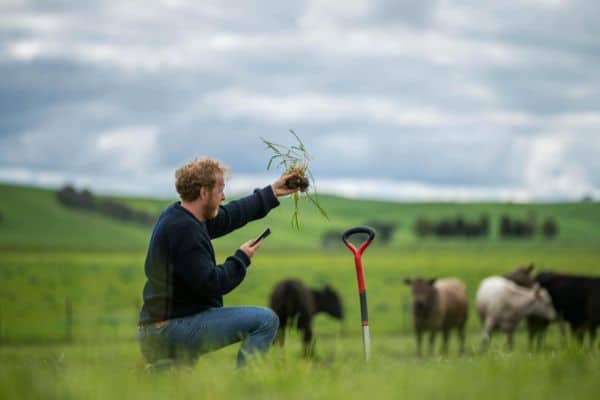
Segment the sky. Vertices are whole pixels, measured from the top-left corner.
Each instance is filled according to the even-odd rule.
[[[318,192],[352,197],[407,201],[576,201],[586,196],[600,198],[600,23],[600,2],[593,0],[462,1],[354,0],[241,1],[205,0],[151,0],[118,2],[105,0],[55,1],[1,0],[0,5],[0,181],[59,188],[67,183],[96,192],[161,197],[174,197],[174,171],[185,162],[201,155],[217,158],[232,168],[225,193],[233,196],[270,183],[282,171],[266,169],[270,153],[260,138],[289,146],[296,143],[289,130],[297,132],[311,156],[310,165]]]

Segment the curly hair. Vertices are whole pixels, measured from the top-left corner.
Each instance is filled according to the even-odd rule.
[[[213,188],[216,183],[216,174],[219,172],[226,176],[229,171],[228,167],[217,160],[212,159],[205,157],[199,157],[188,162],[176,170],[175,175],[176,180],[175,185],[177,191],[183,201],[192,201],[198,198],[201,187]]]

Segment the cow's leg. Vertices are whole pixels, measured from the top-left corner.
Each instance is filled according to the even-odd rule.
[[[593,349],[595,344],[596,334],[597,324],[593,323],[592,322],[589,328],[590,338],[590,349]]]
[[[534,323],[532,322],[533,321],[527,320],[528,340],[528,349],[530,352],[534,350],[534,344],[536,335]]]
[[[437,332],[436,329],[431,329],[429,335],[429,354],[431,357],[434,353],[434,348],[435,340]]]
[[[420,357],[422,356],[422,337],[423,331],[419,327],[415,327],[415,333],[417,349],[417,356]]]
[[[560,332],[562,345],[564,346],[566,344],[567,336],[567,332],[566,325],[564,319],[559,316],[558,319],[559,330]]]
[[[279,322],[279,327],[276,336],[275,341],[278,345],[283,346],[285,342],[285,333],[287,321],[287,318],[284,318],[280,316],[279,318],[280,324]]]
[[[460,346],[460,353],[462,356],[465,352],[465,325],[464,323],[460,325],[459,324],[458,330],[457,328]]]
[[[579,344],[583,344],[584,335],[585,329],[584,327],[580,325],[576,325],[572,323],[571,326],[571,332],[572,330],[574,336],[579,343]]]
[[[447,355],[448,353],[448,343],[450,331],[450,329],[446,327],[444,327],[442,331],[442,338],[443,340],[441,353],[444,355]]]
[[[544,346],[544,339],[545,333],[543,329],[541,329],[537,331],[537,338],[536,345],[535,347],[538,352],[541,351]]]
[[[537,338],[537,351],[541,351],[544,346],[545,342],[545,338],[548,327],[548,323],[545,323],[538,327]]]
[[[303,333],[303,339],[302,337],[303,342],[304,356],[306,357],[310,357],[314,356],[314,350],[315,344],[313,338],[313,333],[311,324],[311,320],[308,316],[300,315],[298,322],[298,327]]]
[[[510,330],[508,331],[507,332],[507,343],[506,343],[508,351],[512,351],[513,350],[514,342],[514,330]]]
[[[494,326],[494,322],[491,317],[490,319],[489,317],[485,319],[482,338],[481,341],[481,345],[480,347],[482,352],[486,351],[488,349],[491,342],[492,334]]]

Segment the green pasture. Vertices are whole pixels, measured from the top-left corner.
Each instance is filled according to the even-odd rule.
[[[502,273],[520,263],[531,261],[565,270],[596,274],[600,253],[592,246],[560,248],[538,246],[501,248],[497,246],[427,246],[393,250],[369,248],[363,258],[366,267],[373,357],[368,367],[363,364],[358,301],[352,255],[349,251],[300,251],[272,249],[266,244],[255,257],[247,278],[239,288],[226,297],[226,305],[247,304],[266,305],[270,288],[280,278],[298,276],[314,287],[328,282],[340,292],[346,308],[346,320],[341,323],[321,314],[314,319],[319,359],[311,362],[300,358],[300,337],[292,332],[284,349],[275,349],[244,371],[234,371],[235,345],[202,357],[194,368],[156,376],[143,373],[144,362],[135,342],[135,325],[143,280],[143,252],[3,251],[0,260],[0,280],[5,289],[0,294],[0,398],[161,398],[165,397],[227,399],[246,397],[308,399],[342,398],[359,399],[370,395],[376,398],[440,398],[472,398],[484,396],[491,398],[568,398],[576,392],[578,398],[592,398],[600,387],[596,377],[600,367],[600,351],[571,342],[564,346],[555,326],[550,329],[545,349],[540,352],[529,352],[524,331],[517,336],[515,349],[511,354],[504,351],[504,337],[496,336],[489,354],[478,354],[479,324],[472,311],[469,320],[467,355],[458,358],[455,337],[451,338],[449,357],[416,357],[409,310],[409,289],[400,282],[405,275],[456,276],[467,282],[471,300],[479,279],[488,275]],[[67,329],[65,313],[65,299],[70,299],[73,308],[71,342],[65,342]]]
[[[414,204],[363,201],[323,197],[323,204],[332,218],[327,222],[305,202],[302,206],[300,233],[290,226],[291,206],[288,200],[266,218],[214,242],[218,260],[224,260],[240,244],[269,224],[274,231],[254,258],[244,283],[225,298],[226,305],[266,305],[271,287],[280,279],[297,276],[314,288],[327,283],[338,290],[345,304],[346,318],[342,323],[320,314],[314,320],[318,359],[302,360],[298,334],[292,333],[284,349],[277,348],[242,371],[234,370],[236,345],[201,357],[196,367],[158,375],[146,375],[136,340],[136,323],[144,280],[143,265],[150,227],[115,221],[92,213],[66,209],[57,203],[53,191],[0,184],[0,398],[96,399],[115,398],[140,399],[161,398],[252,399],[477,398],[503,399],[596,398],[599,391],[600,350],[568,340],[564,344],[555,326],[551,326],[544,350],[529,351],[523,328],[518,333],[514,352],[505,352],[503,336],[495,335],[490,352],[482,356],[478,351],[480,327],[471,304],[479,281],[486,276],[505,273],[516,266],[533,262],[537,267],[600,275],[600,208],[598,203],[534,204]],[[410,289],[401,283],[404,277],[418,275],[432,277],[456,276],[466,283],[471,301],[466,356],[458,357],[455,336],[451,338],[449,356],[416,357],[410,317]],[[503,240],[495,236],[474,240],[417,239],[412,233],[412,224],[419,215],[434,218],[461,214],[472,219],[486,212],[496,224],[496,217],[507,211],[513,216],[554,216],[560,224],[560,235],[554,239]],[[384,246],[376,241],[364,253],[373,358],[367,366],[362,361],[359,303],[352,254],[341,244],[324,249],[319,244],[320,234],[329,229],[341,230],[371,219],[394,221],[399,227],[391,244]],[[127,202],[140,209],[159,212],[169,200],[127,198]]]
[[[141,299],[141,291],[144,281],[143,266],[144,252],[98,252],[5,250],[0,257],[0,279],[3,289],[0,293],[0,340],[42,342],[46,339],[59,340],[68,328],[76,339],[90,341],[132,337]],[[367,277],[369,309],[373,331],[385,335],[404,334],[410,332],[410,290],[401,283],[404,277],[419,275],[431,277],[455,276],[465,281],[472,299],[480,279],[490,275],[503,274],[516,266],[532,262],[541,267],[592,274],[596,273],[600,255],[597,249],[585,246],[565,248],[537,246],[526,247],[513,245],[509,248],[492,245],[468,246],[459,247],[455,245],[414,247],[403,249],[368,248],[363,257]],[[289,277],[298,277],[315,287],[328,283],[339,291],[347,308],[348,321],[340,325],[324,317],[322,323],[325,332],[338,331],[348,335],[356,326],[355,321],[359,315],[355,272],[352,254],[347,250],[319,250],[307,251],[270,249],[268,241],[253,260],[246,279],[241,286],[226,297],[227,305],[246,304],[267,305],[270,290],[278,280]],[[72,310],[72,324],[67,328],[66,306],[70,301]],[[479,326],[473,312],[469,322],[470,330],[477,330]],[[219,252],[223,259],[230,254],[225,249]]]

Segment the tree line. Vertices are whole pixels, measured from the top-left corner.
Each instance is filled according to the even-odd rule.
[[[78,191],[71,185],[66,185],[57,191],[57,199],[62,205],[70,208],[87,210],[96,212],[114,219],[124,221],[133,222],[145,225],[152,225],[155,221],[156,217],[149,213],[133,209],[127,204],[111,199],[101,199],[94,196],[89,190],[85,189]]]
[[[431,237],[476,238],[487,237],[491,232],[491,223],[489,215],[484,215],[470,219],[458,214],[457,216],[434,219],[421,216],[416,219],[412,228],[415,235],[420,238]],[[548,239],[556,237],[559,233],[558,223],[554,217],[547,217],[540,221],[533,215],[521,218],[504,214],[499,217],[498,226],[498,235],[503,238],[529,238],[539,234]],[[380,220],[370,220],[363,224],[375,229],[377,237],[375,243],[383,245],[390,243],[399,223]],[[343,229],[330,229],[321,234],[320,245],[325,248],[344,247],[341,238]],[[356,235],[355,239],[358,243],[366,239]]]
[[[490,232],[490,219],[487,215],[483,215],[476,219],[470,220],[460,215],[459,216],[442,218],[436,220],[423,217],[417,218],[413,227],[414,233],[419,237],[435,236],[442,237],[480,237],[487,236]],[[499,236],[505,238],[529,238],[534,236],[539,233],[546,238],[550,239],[556,237],[559,232],[558,224],[555,218],[551,217],[547,217],[540,222],[536,217],[532,215],[522,218],[512,216],[504,214],[499,217],[498,230]]]

